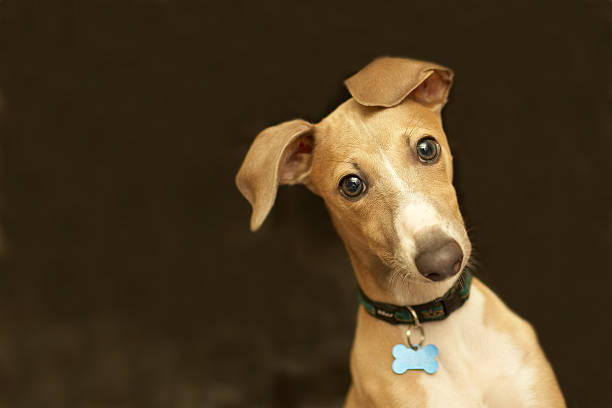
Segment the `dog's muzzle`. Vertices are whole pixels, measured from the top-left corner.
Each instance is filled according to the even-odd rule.
[[[447,235],[439,227],[434,227],[415,233],[415,242],[417,249],[417,253],[415,257],[415,264],[419,272],[425,277],[433,281],[442,281],[456,274],[460,271],[463,260],[463,253],[458,243]]]

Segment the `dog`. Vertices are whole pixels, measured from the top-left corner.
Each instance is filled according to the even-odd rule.
[[[452,156],[442,124],[441,112],[447,100],[454,73],[444,66],[412,59],[383,57],[375,60],[344,82],[352,96],[316,125],[297,119],[267,128],[256,136],[236,177],[236,185],[252,206],[250,230],[257,231],[273,206],[279,185],[302,184],[324,200],[334,226],[348,251],[360,290],[360,303],[350,362],[352,382],[345,401],[345,407],[563,407],[565,403],[554,373],[539,344],[532,326],[513,312],[488,288],[471,274],[469,261],[472,249],[459,208],[453,183]]]

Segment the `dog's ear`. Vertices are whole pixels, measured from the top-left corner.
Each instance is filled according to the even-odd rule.
[[[416,101],[436,111],[440,111],[446,102],[453,78],[452,70],[436,64],[412,59],[402,58],[381,57],[373,61],[357,73],[344,82],[354,99],[359,103],[366,106],[392,107],[402,102],[405,98],[410,97]]]
[[[282,184],[295,184],[303,182],[309,173],[312,160],[312,153],[314,145],[313,131],[314,125],[302,120],[292,120],[266,129],[259,133],[250,148],[236,177],[236,185],[240,191],[250,203],[253,209],[250,224],[251,231],[255,231],[260,227],[273,205],[277,194],[277,187]]]

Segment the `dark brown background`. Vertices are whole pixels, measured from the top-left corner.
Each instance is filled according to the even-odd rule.
[[[611,13],[608,1],[504,2],[474,1],[330,2],[313,0],[289,6],[288,2],[64,1],[4,0],[0,2],[0,129],[2,161],[2,255],[0,275],[0,407],[323,407],[339,405],[348,385],[348,359],[357,297],[349,261],[319,199],[300,187],[282,189],[271,215],[258,234],[248,232],[249,206],[234,187],[233,177],[254,135],[267,126],[299,116],[316,122],[346,97],[341,81],[378,55],[409,56],[436,61],[456,69],[456,82],[443,117],[456,160],[457,190],[481,267],[480,276],[516,311],[534,324],[571,407],[612,407],[610,366],[612,213],[610,179]]]

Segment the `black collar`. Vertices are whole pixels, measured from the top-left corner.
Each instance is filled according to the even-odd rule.
[[[409,306],[415,311],[420,322],[433,321],[444,319],[465,303],[469,296],[471,286],[472,274],[469,268],[465,267],[463,273],[456,282],[445,295],[430,302],[418,305]],[[411,312],[407,307],[373,301],[367,297],[359,286],[359,301],[366,311],[372,316],[389,323],[394,324],[414,324],[414,319]]]

